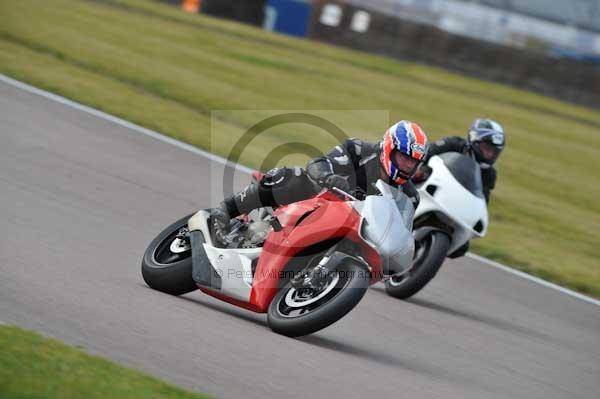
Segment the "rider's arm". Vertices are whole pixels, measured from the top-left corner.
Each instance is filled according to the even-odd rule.
[[[436,141],[430,144],[428,152],[428,158],[437,155],[448,152],[463,152],[465,148],[466,144],[466,140],[460,137],[456,136],[451,136]]]
[[[314,181],[323,187],[325,184],[326,178],[334,174],[333,166],[330,160],[326,157],[320,157],[310,161],[307,165],[306,170],[309,177]]]
[[[481,173],[483,186],[483,192],[487,203],[489,203],[490,195],[495,186],[497,175],[496,171],[493,167],[486,169],[482,169]]]
[[[320,185],[324,186],[328,177],[334,174],[346,177],[353,174],[359,161],[362,150],[362,142],[357,139],[347,139],[345,142],[335,147],[324,156],[314,159],[307,164],[306,170],[309,177]]]

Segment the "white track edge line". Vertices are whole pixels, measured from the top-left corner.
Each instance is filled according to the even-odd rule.
[[[6,83],[23,90],[46,98],[67,106],[111,122],[131,130],[145,135],[206,158],[224,165],[227,165],[245,173],[252,173],[253,169],[229,161],[224,158],[186,143],[133,123],[99,110],[90,107],[50,92],[43,90],[22,82],[0,74],[0,81]]]
[[[591,304],[598,306],[600,306],[600,301],[593,298],[577,292],[542,279],[521,271],[470,252],[467,252],[466,256],[503,271],[520,277],[543,286],[553,289]]]
[[[183,142],[117,117],[66,98],[9,77],[0,73],[0,81],[8,84],[28,92],[35,94],[97,117],[114,123],[121,126],[163,142],[206,158],[224,165],[227,165],[245,173],[252,173],[253,169],[247,167],[239,164],[234,164],[222,157]],[[555,290],[594,305],[600,306],[600,301],[526,273],[522,272],[510,267],[469,252],[466,256],[496,268],[538,284]]]

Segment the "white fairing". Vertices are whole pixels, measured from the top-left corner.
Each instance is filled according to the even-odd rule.
[[[188,222],[188,227],[190,231],[201,230],[206,241],[203,245],[208,258],[216,272],[221,278],[221,287],[220,292],[233,298],[246,302],[250,301],[251,288],[253,280],[252,273],[252,261],[260,256],[262,248],[240,249],[226,249],[214,247],[211,241],[211,237],[207,221],[209,216],[208,212],[201,210],[190,218]]]
[[[412,223],[414,212],[414,208],[408,197],[401,191],[389,186],[380,180],[376,185],[383,196],[368,196],[363,203],[356,203],[355,207],[361,214],[362,218],[360,231],[363,239],[376,249],[384,261],[384,271],[394,270],[394,273],[401,273],[410,267],[412,261],[414,249],[414,241],[412,235]]]
[[[221,278],[221,292],[233,298],[248,302],[250,301],[251,288],[253,279],[252,274],[252,260],[258,258],[262,250],[261,248],[243,249],[223,249],[214,247],[208,244],[203,244],[207,255],[216,272]]]
[[[472,238],[485,236],[488,224],[488,218],[487,205],[484,199],[473,194],[461,185],[450,172],[440,157],[434,155],[429,162],[429,166],[433,169],[433,174],[419,187],[420,203],[415,214],[415,218],[430,212],[436,212],[444,217],[446,222],[453,227],[454,233],[451,238],[450,254]],[[433,196],[428,193],[426,189],[430,184],[437,187]],[[480,233],[474,230],[474,226],[479,222],[483,225]]]

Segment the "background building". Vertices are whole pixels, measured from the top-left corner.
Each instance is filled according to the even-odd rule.
[[[600,0],[551,1],[547,0],[164,0],[171,2],[178,2],[188,11],[199,12],[252,24],[279,33],[302,37],[402,59],[437,65],[472,75],[525,88],[565,100],[596,106],[600,103]]]
[[[600,0],[579,0],[559,1],[537,0],[380,0],[347,0],[350,4],[387,15],[395,16],[401,19],[430,25],[451,33],[505,45],[544,51],[556,56],[564,56],[593,61],[600,61]]]

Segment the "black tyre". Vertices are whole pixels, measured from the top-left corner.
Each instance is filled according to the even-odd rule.
[[[403,275],[397,277],[393,277],[386,281],[386,290],[389,295],[401,299],[406,299],[416,294],[432,280],[440,268],[445,259],[450,246],[450,237],[445,233],[439,231],[435,231],[426,236],[422,241],[416,243],[415,256],[411,269]]]
[[[192,266],[191,249],[188,242],[177,237],[183,229],[187,229],[187,222],[192,215],[188,215],[172,224],[162,231],[150,244],[144,254],[142,262],[142,275],[146,283],[153,289],[174,295],[181,295],[195,290],[198,288],[192,277]]]
[[[369,287],[369,274],[363,266],[349,259],[341,262],[334,271],[328,274],[328,279],[323,289],[311,298],[300,296],[300,291],[295,289],[290,282],[281,287],[268,308],[268,322],[271,329],[280,334],[292,337],[307,335],[320,330],[339,320],[358,304]]]

